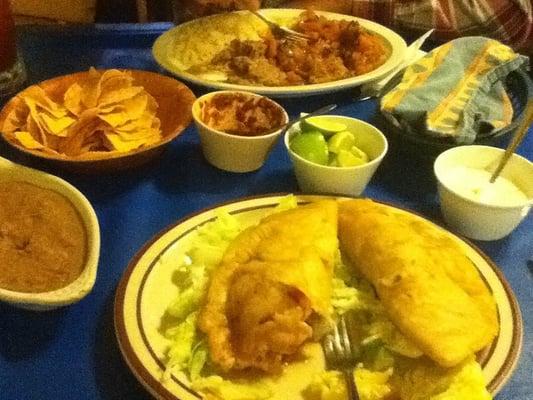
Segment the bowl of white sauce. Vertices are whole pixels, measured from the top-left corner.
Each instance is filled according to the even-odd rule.
[[[469,145],[451,148],[438,156],[434,164],[434,172],[437,178],[440,205],[443,216],[448,225],[459,233],[470,238],[480,240],[498,240],[510,234],[528,214],[533,202],[533,163],[516,154],[512,155],[505,167],[494,183],[490,183],[490,178],[505,150],[499,148],[479,145]]]

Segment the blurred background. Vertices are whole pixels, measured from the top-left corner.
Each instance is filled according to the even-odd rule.
[[[146,22],[179,20],[179,0],[10,0],[17,24],[33,23],[52,24],[87,23]]]

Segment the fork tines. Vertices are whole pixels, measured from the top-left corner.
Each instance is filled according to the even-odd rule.
[[[351,400],[359,400],[359,397],[354,378],[353,371],[358,362],[359,355],[356,349],[350,338],[350,334],[346,318],[343,314],[334,328],[333,332],[325,336],[323,340],[322,345],[328,369],[338,370],[342,372],[345,380],[349,398]]]
[[[348,367],[356,367],[358,353],[354,345],[351,340],[346,318],[343,314],[334,328],[332,332],[324,337],[322,344],[328,365],[333,369],[340,369]]]
[[[250,12],[259,18],[267,24],[271,30],[274,36],[285,39],[289,41],[299,42],[306,41],[312,39],[307,35],[293,30],[282,26],[270,20],[258,12],[250,10]]]

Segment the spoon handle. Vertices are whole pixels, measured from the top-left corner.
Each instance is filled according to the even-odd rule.
[[[295,124],[304,120],[310,117],[311,117],[323,114],[331,111],[337,107],[337,104],[331,104],[320,108],[312,112],[305,115],[301,115],[301,116],[291,121],[285,126],[284,131],[286,131],[290,128]]]
[[[506,149],[496,169],[492,175],[490,179],[490,183],[494,183],[494,182],[501,172],[509,159],[523,139],[526,135],[529,127],[533,121],[533,100],[529,99],[524,112],[524,117],[522,121],[519,125],[515,134],[512,140]]]

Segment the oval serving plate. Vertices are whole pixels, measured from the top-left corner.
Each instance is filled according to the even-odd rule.
[[[130,263],[123,276],[117,289],[114,309],[115,329],[120,349],[129,367],[137,378],[150,393],[158,399],[187,400],[202,399],[201,395],[190,388],[187,378],[183,375],[172,375],[170,379],[162,379],[165,368],[164,362],[165,352],[168,342],[159,330],[161,320],[168,305],[175,297],[177,290],[172,281],[172,275],[188,248],[195,234],[196,228],[216,218],[216,210],[222,207],[238,218],[243,225],[256,224],[263,215],[277,205],[283,195],[266,195],[222,204],[185,218],[157,235],[140,250]],[[500,390],[510,377],[517,363],[522,346],[523,326],[519,307],[511,288],[495,264],[478,249],[449,232],[451,237],[457,240],[474,263],[496,299],[500,322],[499,335],[490,346],[478,354],[478,360],[482,366],[488,389],[494,395]],[[300,203],[333,197],[300,195],[296,197]]]
[[[400,36],[393,31],[377,23],[363,19],[335,13],[315,11],[316,14],[321,15],[333,20],[341,19],[359,22],[362,28],[381,37],[385,42],[391,51],[391,55],[386,62],[374,70],[364,74],[340,80],[316,84],[293,86],[281,86],[277,87],[269,86],[235,84],[221,81],[208,80],[179,69],[171,60],[172,48],[176,37],[184,25],[192,24],[203,24],[206,17],[197,19],[175,27],[162,34],[155,42],[152,49],[153,56],[160,66],[177,77],[197,85],[214,89],[229,90],[245,90],[272,97],[295,97],[305,95],[313,95],[338,91],[361,85],[381,78],[398,65],[403,59],[406,48],[406,43]],[[305,10],[291,9],[266,9],[259,11],[265,16],[274,20],[295,18]]]

